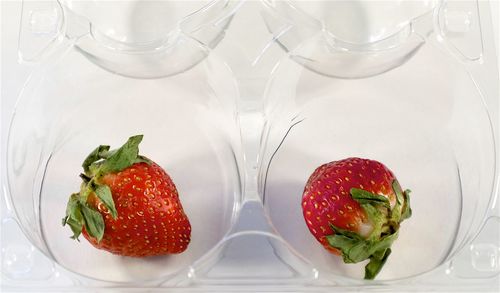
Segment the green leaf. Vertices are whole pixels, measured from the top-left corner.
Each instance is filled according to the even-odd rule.
[[[83,217],[85,225],[87,232],[91,237],[96,238],[99,243],[102,239],[104,232],[105,226],[103,216],[97,211],[92,209],[85,204],[81,204]]]
[[[373,240],[377,239],[381,236],[383,226],[387,223],[387,219],[386,218],[378,208],[370,204],[362,204],[361,206],[364,210],[368,218],[372,224],[373,225],[373,229],[371,233],[368,237],[368,239]]]
[[[139,148],[138,147],[141,141],[142,141],[143,135],[137,135],[129,138],[125,144],[121,147],[115,151],[112,151],[112,153],[102,164],[99,169],[100,174],[102,174],[118,172],[134,164],[134,163],[138,157]]]
[[[407,189],[408,190],[405,190],[403,194],[405,199],[403,207],[402,216],[401,215],[402,220],[406,219],[411,217],[412,213],[412,210],[410,204],[410,195],[409,195],[411,191]]]
[[[116,153],[117,150],[115,149],[116,150],[111,150],[102,152],[100,155],[101,158],[104,159],[108,159],[110,157],[115,153]]]
[[[62,218],[62,226],[65,226],[67,221],[69,217],[67,216],[66,216]]]
[[[68,201],[66,211],[66,215],[63,219],[63,226],[68,225],[73,233],[72,239],[78,240],[78,238],[81,233],[84,222],[81,210],[81,204],[79,200],[79,197],[77,193],[71,195]]]
[[[364,239],[354,232],[344,230],[330,224],[331,228],[335,231],[335,234],[326,236],[329,245],[341,251],[343,259],[345,263],[357,263],[370,258],[370,262],[365,269],[365,278],[369,278],[373,279],[385,263],[390,253],[390,248],[392,244],[398,237],[398,231],[380,238],[372,239]],[[379,212],[374,206],[366,204],[369,208]],[[389,253],[385,252],[389,249]]]
[[[355,240],[362,240],[363,238],[358,234],[354,232],[347,230],[342,229],[330,223],[329,224],[330,228],[336,233],[334,234],[342,235]]]
[[[365,267],[365,274],[364,279],[371,280],[373,280],[380,271],[385,264],[388,258],[391,253],[391,249],[387,247],[387,249],[377,251],[370,257],[370,261]]]
[[[353,247],[362,240],[353,239],[342,235],[334,234],[335,235],[330,235],[326,236],[326,238],[330,246],[340,250],[342,253],[343,259],[345,263],[355,263],[355,260],[351,259],[350,257],[350,253],[349,253],[352,248]]]
[[[401,222],[401,216],[402,212],[401,212],[404,201],[403,193],[400,185],[398,181],[397,180],[393,180],[392,185],[393,192],[395,193],[396,197],[396,203],[394,207],[391,212],[391,216],[390,217],[392,222],[397,223]]]
[[[88,173],[89,169],[89,166],[93,163],[101,159],[102,159],[102,153],[106,152],[109,150],[110,146],[104,145],[100,145],[100,146],[93,150],[86,158],[82,164],[83,170],[84,168],[85,173]]]
[[[390,234],[380,238],[378,241],[374,241],[373,243],[372,252],[373,252],[390,248],[393,243],[398,237],[398,231],[397,231],[392,234]]]
[[[351,188],[350,192],[353,199],[357,201],[358,203],[363,204],[380,205],[390,209],[390,204],[388,198],[385,197],[381,195],[375,194],[365,190],[356,188]]]
[[[91,178],[92,177],[90,177],[85,174],[82,173],[78,176],[81,178],[84,183],[86,183],[90,182]]]
[[[394,216],[391,210],[389,201],[386,197],[379,195],[360,189],[352,188],[350,192],[353,199],[357,201],[362,207],[373,226],[373,230],[369,237],[364,239],[357,233],[339,228],[330,223],[330,227],[336,233],[325,237],[330,245],[341,251],[343,259],[345,263],[357,263],[369,259],[371,260],[365,268],[365,279],[373,279],[380,272],[391,252],[390,248],[392,244],[398,237],[399,218],[401,217],[401,211],[408,195],[402,193],[399,183],[396,180],[393,185],[397,198],[395,209],[398,221],[392,222]],[[385,213],[386,209],[390,213],[390,217]],[[406,212],[411,214],[411,210]]]
[[[356,263],[366,259],[370,256],[369,248],[371,244],[356,233],[354,232],[342,229],[330,224],[330,227],[334,230],[335,234],[326,236],[327,240],[332,247],[339,249],[342,253],[343,258],[345,263]]]
[[[394,192],[396,195],[396,199],[398,204],[402,205],[404,200],[403,196],[403,192],[401,187],[398,181],[397,180],[393,180],[392,184],[392,188]]]
[[[373,243],[370,241],[360,241],[349,250],[349,258],[355,263],[357,263],[365,260],[368,259],[373,252]]]
[[[106,185],[96,185],[95,188],[95,193],[97,196],[103,203],[110,212],[114,220],[115,219],[117,218],[117,213],[110,188]]]
[[[136,163],[142,163],[140,162],[147,163],[149,165],[153,164],[152,163],[152,161],[148,158],[144,156],[138,155],[135,161],[133,162]]]
[[[328,243],[333,247],[340,250],[342,252],[342,256],[345,263],[357,263],[365,260],[372,257],[378,251],[384,250],[390,248],[393,242],[397,239],[398,234],[397,232],[386,236],[376,240],[366,240],[358,238],[354,239],[347,236],[338,234],[330,235],[326,236]]]

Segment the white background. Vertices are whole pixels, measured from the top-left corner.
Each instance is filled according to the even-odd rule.
[[[3,160],[5,155],[5,149],[8,125],[14,106],[15,102],[24,83],[33,68],[25,65],[21,66],[17,63],[17,41],[18,37],[21,8],[21,1],[5,1],[1,0],[1,61],[1,73],[0,86],[1,90],[0,131],[1,136],[0,153],[0,161],[1,162],[0,173],[2,181],[5,179],[3,170],[4,166]],[[268,35],[255,33],[255,27],[265,32],[261,19],[256,18],[257,14],[255,12],[259,5],[255,0],[254,3],[247,3],[246,5],[251,6],[254,10],[246,8],[240,11],[235,19],[229,32],[238,30],[238,25],[240,30],[248,33],[239,36],[244,38],[244,42],[235,42],[231,44],[227,44],[221,43],[221,46],[231,46],[239,50],[239,54],[234,55],[242,57],[240,60],[227,60],[232,66],[249,66],[248,61],[252,61],[269,37]],[[495,31],[497,49],[498,47],[499,35],[499,28],[500,0],[492,0],[490,2],[492,9],[493,24]],[[2,183],[0,192],[2,195],[1,211],[5,213],[5,200],[4,202],[5,191]],[[252,38],[253,45],[247,46],[248,38]],[[238,68],[235,68],[235,72],[238,73]],[[233,39],[238,36],[233,34]],[[259,24],[252,24],[259,21]]]

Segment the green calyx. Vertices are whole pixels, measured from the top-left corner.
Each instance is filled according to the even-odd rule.
[[[374,279],[383,267],[391,252],[390,248],[393,242],[397,239],[400,223],[411,216],[411,210],[409,198],[409,189],[403,192],[397,180],[393,180],[392,187],[396,197],[396,203],[392,209],[389,200],[384,196],[372,193],[362,189],[352,188],[350,191],[352,198],[358,202],[364,210],[368,218],[373,225],[373,229],[369,236],[365,238],[354,232],[341,229],[335,226],[330,223],[330,227],[334,231],[333,235],[325,236],[331,246],[341,251],[343,259],[345,263],[357,263],[369,259],[370,261],[365,267],[365,279]]]
[[[67,206],[66,215],[62,220],[63,226],[67,224],[71,229],[73,233],[72,239],[78,240],[84,226],[89,236],[95,238],[99,242],[103,239],[105,225],[102,214],[97,210],[89,205],[87,201],[90,194],[94,193],[108,210],[113,219],[116,219],[118,215],[109,186],[100,183],[102,177],[107,174],[119,172],[137,163],[143,162],[151,164],[151,161],[145,157],[139,155],[139,145],[144,135],[137,135],[129,138],[126,143],[119,148],[111,151],[109,146],[105,145],[101,145],[91,152],[84,161],[82,165],[84,172],[80,176],[83,182],[79,193],[75,193],[70,196]]]

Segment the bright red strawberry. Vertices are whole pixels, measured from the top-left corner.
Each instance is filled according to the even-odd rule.
[[[180,253],[187,249],[191,234],[191,227],[188,219],[183,210],[176,187],[166,172],[158,165],[145,157],[138,155],[138,146],[142,139],[142,135],[131,137],[120,149],[110,151],[108,146],[100,146],[87,157],[83,164],[84,174],[80,175],[83,180],[80,192],[71,195],[67,208],[66,216],[63,220],[63,225],[68,224],[74,233],[72,238],[77,239],[81,232],[87,240],[96,247],[119,255],[137,257]]]
[[[400,222],[411,216],[411,209],[409,203],[409,189],[403,192],[393,173],[381,163],[373,160],[354,158],[348,158],[343,160],[330,162],[317,168],[310,177],[305,187],[302,200],[303,215],[310,231],[319,242],[329,251],[336,254],[342,254],[345,263],[356,263],[370,258],[370,262],[365,269],[365,279],[373,279],[385,263],[391,251],[390,247],[393,241],[397,238]]]

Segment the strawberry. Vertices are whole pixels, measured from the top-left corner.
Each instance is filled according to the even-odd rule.
[[[66,215],[63,219],[63,225],[69,225],[73,233],[72,238],[77,240],[81,233],[95,247],[123,256],[140,257],[178,253],[185,251],[190,242],[191,228],[189,221],[183,210],[176,187],[167,173],[158,165],[147,158],[138,154],[138,148],[143,136],[139,135],[130,138],[120,149],[110,150],[109,146],[99,146],[86,158],[82,166],[84,171],[80,176],[83,181],[80,192],[71,195],[67,206]]]
[[[394,174],[382,163],[372,160],[357,158],[348,158],[343,160],[327,163],[317,168],[309,178],[304,190],[302,200],[303,215],[310,232],[330,253],[341,254],[345,263],[356,263],[367,259],[371,260],[365,268],[365,279],[373,279],[381,270],[391,252],[390,246],[397,237],[400,224],[403,220],[411,216],[411,211],[409,199],[409,189],[403,192]]]

